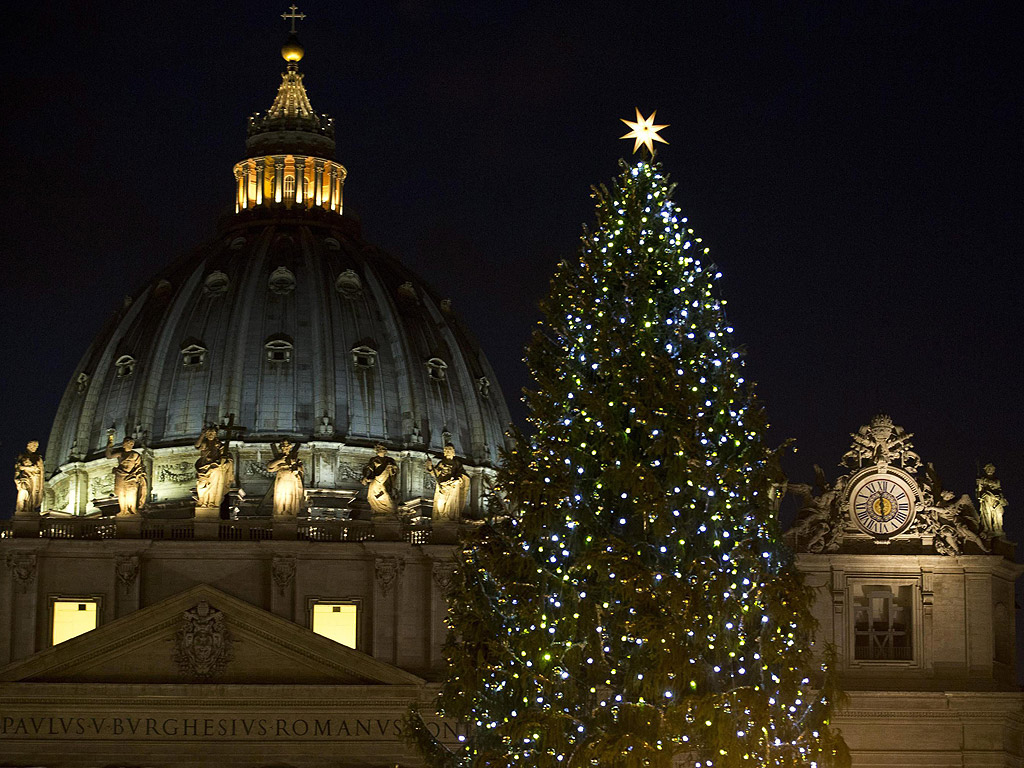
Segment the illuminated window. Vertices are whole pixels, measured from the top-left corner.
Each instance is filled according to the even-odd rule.
[[[293,199],[295,191],[295,177],[292,175],[286,175],[284,178],[284,194],[286,198]]]
[[[57,599],[52,602],[52,644],[55,645],[90,631],[96,628],[98,619],[98,602],[94,599]]]
[[[312,604],[312,630],[316,633],[326,637],[338,643],[352,648],[356,648],[357,624],[357,605],[353,603],[327,602],[317,602]]]

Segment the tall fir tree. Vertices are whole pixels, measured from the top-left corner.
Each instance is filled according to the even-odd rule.
[[[528,394],[532,438],[518,437],[498,480],[504,510],[463,542],[450,595],[448,673],[441,695],[442,714],[468,722],[470,735],[454,753],[432,742],[428,762],[435,766],[665,768],[672,766],[832,766],[847,761],[845,745],[829,725],[835,696],[826,667],[811,655],[811,598],[781,542],[772,490],[779,474],[775,452],[766,444],[764,412],[752,394],[716,289],[717,269],[702,262],[708,252],[671,199],[672,188],[657,162],[645,159],[626,165],[611,187],[595,189],[597,223],[584,233],[577,257],[560,264],[526,357],[537,388]]]

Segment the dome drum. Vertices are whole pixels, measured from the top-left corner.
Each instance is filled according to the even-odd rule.
[[[363,468],[374,455],[374,448],[325,439],[313,439],[300,443],[299,456],[306,468],[303,517],[312,519],[373,520],[361,481]],[[111,515],[118,512],[111,471],[114,462],[101,457],[85,461],[68,461],[46,484],[43,511],[68,515]],[[144,515],[148,518],[191,518],[196,485],[195,450],[191,444],[156,448],[140,448],[152,487]],[[233,519],[271,518],[274,475],[266,467],[275,450],[271,442],[232,441],[229,449],[236,463],[237,485],[226,497],[222,514]],[[422,468],[428,458],[437,458],[425,450],[407,449],[389,453],[398,465],[396,494],[399,501],[398,515],[410,523],[430,517],[435,481]],[[466,515],[475,517],[484,515],[484,498],[495,474],[490,466],[465,466],[470,482]]]

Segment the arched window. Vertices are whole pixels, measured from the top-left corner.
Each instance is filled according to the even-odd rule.
[[[133,375],[136,362],[135,358],[130,355],[122,355],[116,360],[115,364],[116,374],[117,378],[126,378]]]
[[[266,354],[268,362],[277,364],[286,363],[290,363],[294,347],[290,338],[283,334],[279,334],[271,337],[265,343]]]
[[[440,359],[435,357],[427,361],[425,365],[426,365],[430,378],[436,381],[442,381],[446,379],[447,363]]]
[[[295,179],[294,175],[286,175],[284,178],[284,196],[288,199],[293,199],[295,191]]]

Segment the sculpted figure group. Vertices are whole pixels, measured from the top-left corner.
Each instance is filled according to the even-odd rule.
[[[205,427],[194,444],[200,455],[195,462],[197,508],[220,508],[226,493],[235,484],[235,464],[226,444],[219,436],[219,427],[211,424]],[[145,505],[149,494],[149,482],[143,457],[135,448],[135,440],[127,435],[117,448],[112,430],[108,433],[105,458],[117,460],[112,472],[114,479],[113,490],[121,515],[138,515]],[[432,518],[437,521],[459,521],[468,499],[470,479],[461,460],[456,457],[453,444],[445,444],[440,460],[427,460],[423,468],[435,481]],[[265,466],[275,476],[272,494],[274,516],[296,516],[301,509],[304,498],[304,466],[298,455],[298,446],[286,438],[271,446],[275,457]],[[385,445],[378,443],[375,447],[375,455],[363,468],[361,482],[367,489],[367,500],[374,516],[395,515],[398,507],[397,487],[398,463],[389,456]],[[14,480],[17,493],[16,512],[22,515],[38,512],[43,500],[44,468],[38,442],[33,439],[15,459]]]

